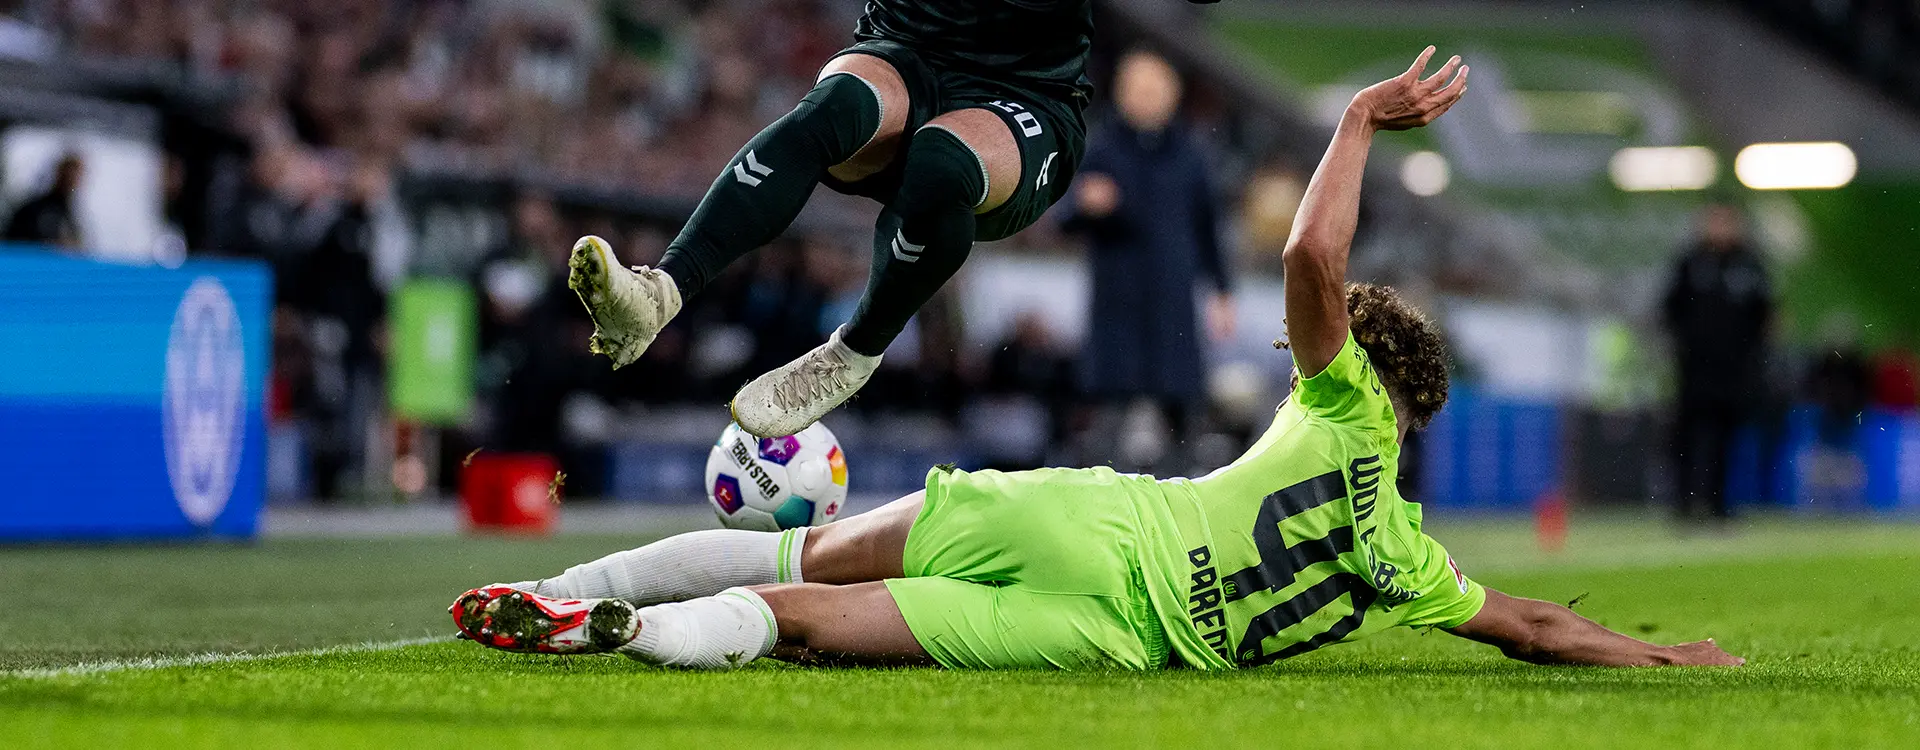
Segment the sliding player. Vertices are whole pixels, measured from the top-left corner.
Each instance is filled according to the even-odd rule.
[[[777,533],[706,531],[686,534],[569,569],[557,578],[470,590],[451,609],[463,635],[496,649],[556,653],[616,651],[659,665],[729,668],[763,657],[873,664],[937,664],[953,668],[1228,668],[1263,664],[1400,625],[1437,627],[1535,663],[1624,666],[1741,664],[1710,641],[1662,647],[1613,632],[1556,604],[1507,596],[1468,579],[1438,543],[1422,532],[1421,509],[1396,491],[1400,444],[1438,412],[1447,398],[1446,353],[1435,326],[1390,289],[1344,281],[1365,163],[1374,132],[1422,127],[1443,113],[1465,92],[1468,69],[1455,57],[1423,80],[1429,47],[1405,73],[1356,94],[1308,188],[1285,257],[1287,322],[1299,380],[1268,431],[1241,459],[1200,479],[1157,480],[1098,468],[1017,472],[929,472],[926,490],[832,525]]]
[[[637,359],[682,306],[733,261],[776,238],[790,226],[818,184],[885,204],[877,224],[869,285],[851,320],[810,353],[746,384],[731,402],[735,420],[754,436],[773,437],[797,433],[849,398],[870,378],[884,351],[923,304],[960,268],[975,241],[1001,240],[1032,224],[1065,192],[1084,151],[1084,113],[1090,86],[1083,72],[1090,44],[1091,0],[869,0],[855,31],[855,43],[828,62],[801,103],[748,142],[719,176],[656,268],[623,268],[608,245],[598,237],[583,237],[574,246],[569,282],[596,321],[589,349],[610,356],[616,369]]]

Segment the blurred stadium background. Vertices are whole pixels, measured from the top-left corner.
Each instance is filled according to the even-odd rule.
[[[1355,278],[1394,284],[1443,323],[1455,351],[1453,402],[1403,457],[1403,493],[1426,506],[1427,528],[1488,585],[1558,601],[1623,632],[1667,643],[1714,636],[1753,662],[1737,672],[1541,671],[1456,639],[1405,632],[1241,675],[1082,675],[754,670],[692,676],[610,659],[521,658],[447,642],[446,603],[466,586],[524,578],[715,521],[700,489],[702,465],[739,383],[810,348],[850,314],[865,281],[874,205],[821,190],[789,235],[727,271],[637,364],[616,373],[584,350],[591,326],[564,281],[564,254],[577,234],[603,235],[632,263],[653,262],[739,144],[793,105],[825,58],[848,42],[860,0],[0,0],[0,598],[0,746],[318,746],[589,741],[656,744],[1141,745],[1326,740],[1417,729],[1463,746],[1916,747],[1920,532],[1920,4],[1869,0],[1465,1],[1096,0],[1093,132],[1110,120],[1115,63],[1134,47],[1162,53],[1187,82],[1179,117],[1209,162],[1239,326],[1205,345],[1204,405],[1185,420],[1088,391],[1091,262],[1064,209],[1007,241],[983,246],[887,354],[882,374],[827,420],[848,452],[854,511],[916,488],[929,466],[1106,465],[1170,476],[1226,463],[1265,425],[1288,386],[1279,257],[1306,179],[1348,97],[1431,43],[1472,63],[1474,91],[1434,127],[1377,139],[1352,264]],[[1741,424],[1721,458],[1738,527],[1674,528],[1681,356],[1662,309],[1677,266],[1710,229],[1709,206],[1726,206],[1772,281],[1762,366],[1743,369]]]
[[[583,349],[590,326],[564,282],[564,253],[576,234],[602,234],[632,262],[652,262],[737,146],[795,102],[860,12],[855,0],[12,1],[0,3],[0,171],[12,239],[0,261],[0,540],[249,537],[264,528],[453,529],[460,492],[520,481],[528,509],[546,503],[553,472],[565,471],[563,513],[608,522],[660,510],[700,513],[699,470],[737,384],[811,347],[848,315],[864,283],[873,205],[822,191],[789,236],[728,271],[637,365],[615,373]],[[1660,299],[1709,202],[1737,206],[1778,297],[1761,401],[1732,445],[1726,487],[1738,507],[1898,517],[1920,507],[1920,359],[1920,13],[1911,4],[1859,2],[1230,2],[1202,8],[1158,0],[1099,2],[1092,76],[1105,88],[1119,53],[1143,45],[1167,55],[1188,83],[1181,117],[1209,156],[1237,293],[1238,334],[1209,346],[1205,417],[1177,451],[1151,408],[1103,408],[1075,387],[1089,313],[1084,243],[1052,220],[982,249],[888,354],[884,374],[828,422],[848,446],[854,492],[867,503],[912,490],[931,463],[1005,467],[1100,463],[1176,475],[1230,461],[1287,390],[1278,258],[1305,180],[1345,99],[1430,41],[1473,61],[1475,94],[1432,129],[1385,138],[1373,163],[1353,275],[1397,285],[1442,319],[1456,351],[1455,400],[1412,450],[1405,485],[1436,514],[1609,506],[1656,517],[1673,497],[1674,348],[1661,325]],[[1780,156],[1768,143],[1824,144]]]

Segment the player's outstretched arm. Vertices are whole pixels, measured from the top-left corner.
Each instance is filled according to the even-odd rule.
[[[1740,666],[1745,660],[1723,651],[1712,639],[1670,646],[1656,645],[1613,632],[1563,606],[1545,601],[1511,597],[1488,587],[1486,602],[1480,612],[1467,622],[1448,631],[1453,634],[1498,647],[1509,657],[1536,664],[1610,666]]]
[[[1372,138],[1379,130],[1404,130],[1429,124],[1457,102],[1465,90],[1468,70],[1455,55],[1431,77],[1421,78],[1435,47],[1426,48],[1405,73],[1367,88],[1355,96],[1343,116],[1330,145],[1307,187],[1284,255],[1286,316],[1290,347],[1302,378],[1315,376],[1331,363],[1345,343],[1349,326],[1345,289],[1348,253],[1357,224],[1362,179]]]

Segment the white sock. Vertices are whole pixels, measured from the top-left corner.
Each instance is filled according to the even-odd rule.
[[[869,376],[878,366],[884,355],[863,355],[844,343],[843,336],[847,326],[843,324],[831,334],[828,343],[844,363],[851,365],[857,375]]]
[[[777,628],[772,611],[761,597],[747,588],[728,588],[718,594],[682,602],[645,607],[638,611],[642,627],[633,640],[619,649],[621,653],[637,660],[659,665],[704,669],[726,669],[739,667],[770,653],[777,640]]]
[[[730,587],[803,581],[800,564],[807,530],[806,526],[781,532],[710,530],[678,535],[635,549],[614,553],[594,561],[574,566],[555,578],[509,585],[546,596],[569,598],[619,598],[638,606],[683,601],[716,594]]]

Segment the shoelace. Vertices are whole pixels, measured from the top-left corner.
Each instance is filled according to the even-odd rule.
[[[633,272],[633,280],[639,292],[645,300],[655,308],[657,313],[664,314],[667,303],[665,299],[648,288],[651,279],[648,273],[651,269],[645,265],[631,265],[628,269]]]
[[[794,411],[811,402],[831,397],[837,392],[848,388],[849,382],[844,375],[852,368],[845,363],[829,359],[823,351],[817,354],[811,353],[793,369],[773,385],[773,399],[776,405],[783,410]]]

